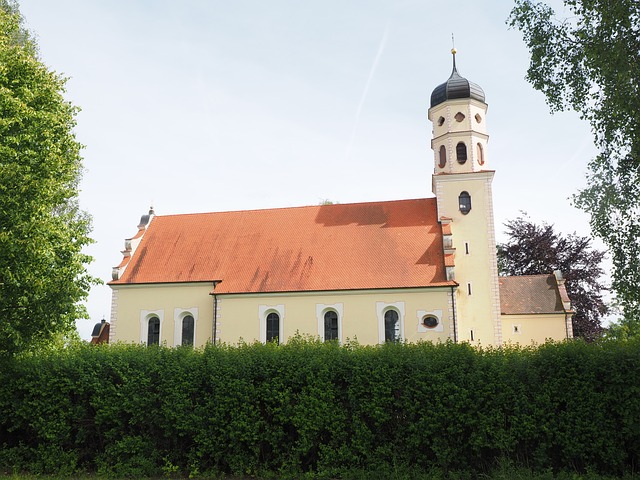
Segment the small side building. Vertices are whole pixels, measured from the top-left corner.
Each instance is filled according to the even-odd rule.
[[[572,321],[573,312],[560,270],[548,275],[532,275],[499,277],[503,342],[524,344],[533,343],[540,344],[549,339],[573,338]],[[558,318],[563,318],[564,322],[559,322]]]

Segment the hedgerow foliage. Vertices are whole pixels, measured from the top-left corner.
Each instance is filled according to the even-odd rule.
[[[284,345],[209,346],[201,350],[123,345],[73,347],[58,352],[4,360],[0,368],[0,471],[58,475],[84,471],[119,477],[137,477],[164,474],[220,474],[295,477],[345,478],[354,469],[383,472],[396,470],[420,472],[488,471],[505,461],[537,471],[591,471],[614,475],[632,471],[638,464],[640,448],[640,342],[550,343],[537,348],[474,349],[465,344],[423,344],[365,347],[295,339]]]

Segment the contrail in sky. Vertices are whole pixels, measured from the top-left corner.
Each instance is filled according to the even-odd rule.
[[[371,82],[376,70],[386,44],[389,29],[387,24],[385,28],[378,50],[373,63],[357,108],[354,124],[345,155],[345,161],[349,158],[359,122],[361,113]]]

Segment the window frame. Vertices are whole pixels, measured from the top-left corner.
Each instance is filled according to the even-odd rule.
[[[332,304],[316,304],[315,310],[317,323],[317,334],[321,341],[325,341],[325,335],[324,320],[326,312],[333,310],[337,314],[338,322],[338,337],[337,339],[341,344],[343,340],[343,327],[344,305],[343,303],[336,303]]]
[[[444,318],[442,309],[436,309],[432,310],[416,310],[417,332],[423,334],[443,333],[445,331],[444,324]],[[424,325],[423,320],[426,317],[433,317],[437,319],[437,325],[433,327],[428,327]]]
[[[173,342],[175,347],[183,345],[183,320],[188,316],[192,316],[194,321],[193,330],[193,346],[195,346],[197,341],[197,334],[199,318],[199,310],[197,306],[186,308],[182,307],[174,309],[174,313],[173,317],[174,321],[174,340]]]
[[[445,145],[441,145],[439,149],[439,156],[438,167],[442,169],[446,168],[447,160],[447,150]]]
[[[159,344],[163,343],[162,342],[164,331],[164,310],[160,309],[156,310],[141,310],[139,319],[140,321],[140,343],[148,346],[149,322],[153,317],[157,317],[159,320]]]
[[[285,340],[284,333],[285,309],[284,304],[280,304],[276,305],[258,305],[258,314],[259,330],[258,337],[261,343],[267,343],[267,317],[272,313],[277,314],[279,319],[278,328],[278,344],[282,344]]]
[[[382,302],[376,302],[376,312],[378,323],[378,336],[379,344],[386,344],[385,325],[385,313],[390,310],[394,310],[398,315],[398,329],[399,329],[397,341],[402,342],[406,339],[405,330],[405,302],[401,301],[392,303]]]
[[[480,166],[483,166],[485,163],[484,152],[484,148],[481,142],[477,142],[476,146],[477,152],[477,161]]]

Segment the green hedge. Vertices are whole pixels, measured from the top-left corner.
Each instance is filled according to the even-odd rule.
[[[347,477],[349,471],[487,472],[504,461],[538,471],[589,471],[616,476],[638,468],[640,449],[640,342],[569,343],[547,344],[538,348],[477,350],[464,344],[383,345],[379,347],[343,346],[296,339],[285,345],[210,346],[201,350],[123,345],[71,347],[60,352],[8,360],[0,364],[0,471],[63,475],[83,471],[119,477],[138,477],[164,474],[221,474],[301,477],[304,473],[329,478]]]

